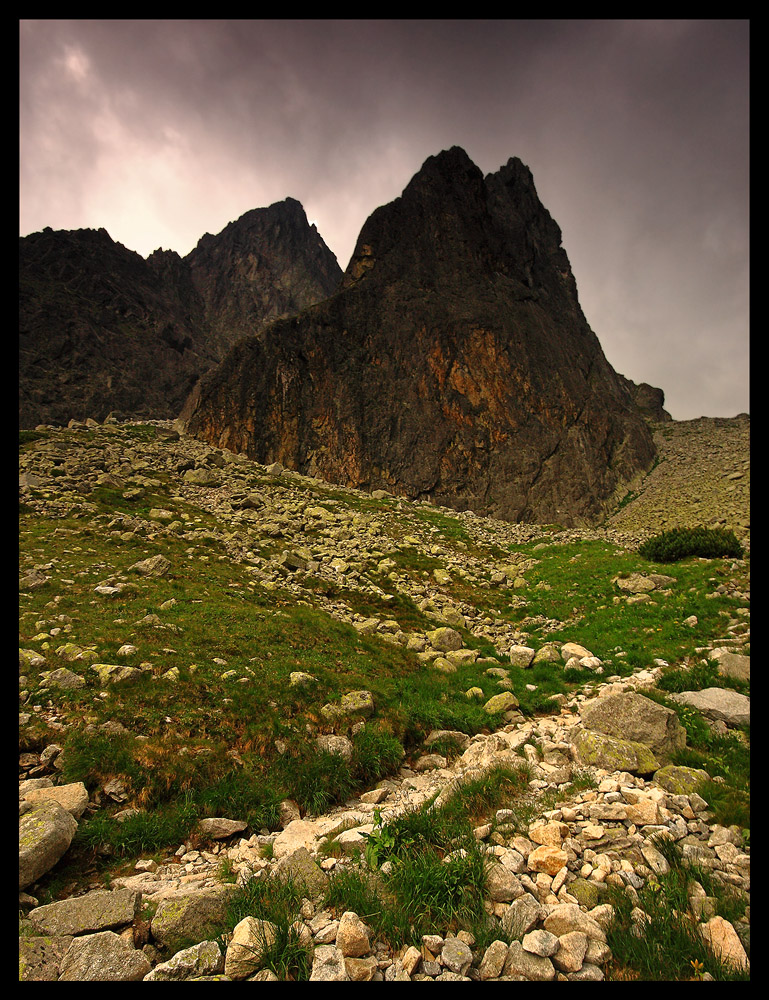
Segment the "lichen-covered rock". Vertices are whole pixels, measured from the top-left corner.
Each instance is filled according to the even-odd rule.
[[[491,697],[484,705],[484,710],[490,714],[494,714],[507,711],[519,707],[519,702],[515,695],[509,691],[504,691]]]
[[[72,941],[72,936],[52,937],[48,935],[30,936],[19,936],[19,981],[58,981],[62,960]]]
[[[141,981],[151,971],[151,964],[144,954],[128,944],[119,936],[110,930],[74,938],[62,960],[59,981]]]
[[[47,799],[38,803],[32,803],[20,818],[19,825],[19,890],[24,889],[53,867],[61,858],[70,846],[78,825],[72,814],[59,803],[52,799]]]
[[[141,894],[124,888],[113,890],[95,890],[79,896],[36,907],[29,912],[29,919],[39,928],[40,933],[54,936],[79,934],[117,928],[131,924],[138,914],[141,902]]]
[[[37,802],[47,800],[55,800],[66,809],[76,820],[80,819],[88,804],[89,798],[85,785],[81,782],[75,782],[62,785],[34,788],[24,793],[23,798],[30,802]]]
[[[225,883],[219,886],[178,893],[161,900],[151,922],[151,930],[154,939],[162,946],[173,946],[177,941],[202,940],[218,933],[225,922],[230,895],[236,889],[234,885]]]
[[[659,769],[660,763],[649,748],[643,743],[618,738],[601,733],[588,730],[579,730],[572,735],[573,742],[582,764],[599,767],[609,771],[622,771],[642,775],[650,775]]]
[[[666,765],[655,772],[654,781],[668,791],[674,794],[682,794],[689,795],[704,781],[709,779],[709,774],[703,769],[680,765]]]
[[[626,741],[641,743],[648,746],[661,765],[669,762],[674,754],[686,746],[686,733],[678,718],[676,712],[634,692],[624,692],[594,700],[583,707],[581,715],[584,728]]]

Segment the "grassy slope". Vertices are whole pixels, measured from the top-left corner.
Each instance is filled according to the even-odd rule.
[[[21,566],[43,565],[50,581],[21,595],[20,647],[42,653],[46,663],[27,668],[22,710],[31,718],[21,729],[21,749],[37,751],[54,742],[64,746],[64,779],[85,781],[92,793],[113,777],[123,781],[128,799],[119,806],[106,803],[77,835],[86,847],[106,841],[123,854],[176,846],[200,815],[237,814],[256,827],[275,825],[277,800],[296,791],[286,760],[306,768],[308,735],[333,730],[320,710],[347,691],[364,688],[373,692],[377,716],[365,727],[380,738],[374,750],[382,759],[365,777],[394,768],[393,737],[414,753],[431,728],[461,729],[472,734],[494,723],[464,691],[477,685],[487,698],[499,690],[485,663],[466,666],[447,676],[428,669],[411,652],[376,635],[364,635],[325,611],[329,599],[342,600],[361,614],[395,619],[407,633],[422,632],[439,624],[372,562],[363,568],[392,596],[380,597],[307,577],[301,597],[292,588],[265,589],[254,582],[248,563],[232,558],[233,525],[180,496],[178,480],[158,470],[137,495],[103,486],[84,496],[70,491],[57,495],[33,488],[20,508]],[[497,564],[513,550],[528,560],[523,589],[494,588],[478,573],[466,578],[454,573],[441,592],[519,630],[534,648],[551,639],[580,642],[607,663],[606,674],[624,675],[661,657],[676,668],[701,659],[695,651],[721,635],[745,601],[729,593],[749,589],[749,561],[691,559],[673,565],[651,566],[632,549],[600,538],[562,543],[559,530],[546,530],[513,547],[452,512],[374,499],[301,480],[309,502],[381,515],[384,537],[400,543],[393,560],[404,581],[425,581],[449,551]],[[715,741],[696,720],[690,723],[689,763],[709,761],[732,781],[738,801],[730,820],[748,826],[746,757]],[[592,677],[543,665],[524,671],[505,664],[524,713],[553,708],[549,696],[570,690]],[[104,687],[88,664],[71,662],[55,651],[67,640],[93,650],[97,662],[143,667],[139,681]],[[676,578],[667,596],[628,606],[613,582],[618,575],[653,570]],[[143,533],[121,532],[120,517],[146,518],[153,508],[165,509],[198,537],[182,539],[180,529]],[[329,760],[314,782],[342,799],[363,782],[362,768],[340,775]],[[67,666],[86,678],[86,687],[63,692],[41,683],[41,671]],[[164,577],[148,578],[126,573],[131,564],[161,552],[173,566]],[[98,441],[101,432],[56,432],[68,451]],[[113,438],[138,446],[155,431],[130,426],[109,431]],[[146,811],[132,824],[112,824],[109,815],[130,804]],[[108,599],[93,592],[97,583],[131,581],[120,595]],[[304,689],[289,685],[292,671],[308,671],[317,681]],[[263,491],[280,488],[256,469],[251,483]],[[494,646],[465,632],[467,643],[494,657]],[[99,728],[105,722],[120,722],[129,732],[112,735]],[[270,540],[249,538],[250,547],[268,556]],[[21,449],[35,448],[36,436],[25,434]],[[137,651],[119,657],[118,649],[130,641]],[[714,675],[704,672],[698,686],[708,686]],[[179,671],[174,681],[162,677],[172,667]],[[440,542],[437,555],[423,539]],[[402,543],[416,534],[424,543]],[[684,624],[694,614],[697,626]]]

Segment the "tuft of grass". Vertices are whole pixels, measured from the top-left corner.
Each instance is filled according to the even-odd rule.
[[[748,981],[749,975],[725,964],[708,949],[689,911],[688,890],[699,870],[691,868],[683,862],[679,848],[669,837],[655,838],[655,845],[668,861],[669,871],[648,881],[638,892],[638,905],[647,918],[637,923],[634,912],[634,901],[623,891],[610,886],[609,899],[614,908],[613,921],[607,932],[607,942],[612,951],[613,959],[606,978],[613,980],[638,979],[644,981],[687,981],[706,972],[718,981]]]
[[[120,821],[99,810],[91,819],[81,822],[76,833],[75,845],[94,852],[105,852],[122,857],[134,856],[163,849],[170,844],[183,842],[189,837],[200,815],[196,806],[188,799],[179,803],[155,809],[150,812],[140,811]]]
[[[275,929],[275,941],[263,942],[261,968],[270,969],[283,981],[309,981],[312,965],[312,954],[301,942],[298,927],[301,906],[306,890],[302,883],[290,878],[252,878],[233,891],[230,898],[223,936],[247,916],[270,922]]]
[[[395,736],[377,725],[365,725],[353,737],[353,747],[352,768],[356,781],[363,786],[371,785],[397,770],[404,755],[403,747]]]
[[[335,804],[348,798],[357,786],[349,763],[342,755],[319,750],[314,744],[306,743],[298,745],[278,758],[273,768],[273,774],[278,784],[285,788],[286,796],[296,801],[302,811],[314,815],[320,814]]]

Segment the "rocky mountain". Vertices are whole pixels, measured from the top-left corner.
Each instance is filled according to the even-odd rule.
[[[54,231],[47,229],[20,239],[19,417],[22,428],[45,422],[59,424],[89,415],[101,420],[112,410],[171,416],[204,370],[217,360],[200,335],[202,311],[190,286],[185,288],[179,271],[183,266],[177,255],[163,269],[153,267],[139,255],[114,242],[105,230]],[[165,280],[164,270],[178,279],[172,284]]]
[[[182,413],[185,429],[210,443],[330,481],[364,489],[382,488],[411,499],[421,498],[510,520],[585,524],[600,516],[612,499],[654,462],[655,449],[651,433],[625,381],[613,371],[580,308],[575,283],[558,226],[538,199],[530,170],[516,158],[485,178],[463,150],[456,147],[428,159],[397,200],[376,210],[363,227],[340,290],[330,298],[237,343],[215,370],[200,382]]]
[[[203,303],[208,342],[215,345],[220,356],[240,337],[252,334],[274,320],[298,313],[307,306],[326,298],[337,290],[342,277],[341,269],[314,226],[309,224],[302,205],[291,197],[267,208],[250,211],[228,226],[217,236],[203,235],[196,248],[185,258],[193,284]]]
[[[145,259],[112,240],[104,229],[36,233],[20,239],[20,427],[32,427],[39,423],[66,424],[69,419],[102,419],[112,411],[159,419],[175,417],[201,375],[217,363],[234,341],[282,315],[293,313],[329,295],[338,285],[343,273],[297,201],[286,201],[247,213],[216,236],[206,234],[187,258],[161,248]]]

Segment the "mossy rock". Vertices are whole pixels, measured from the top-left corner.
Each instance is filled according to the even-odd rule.
[[[592,881],[582,878],[578,878],[573,882],[568,884],[568,890],[569,894],[575,897],[580,905],[584,905],[589,910],[599,904],[608,891],[605,884]]]
[[[237,887],[228,883],[217,887],[199,890],[161,900],[151,923],[152,936],[159,945],[177,949],[189,944],[212,938],[222,930],[225,924],[231,894]]]
[[[655,772],[654,781],[670,793],[688,795],[692,794],[702,782],[708,780],[710,776],[705,770],[686,766],[668,765]]]
[[[640,775],[651,775],[660,769],[660,763],[647,745],[638,742],[621,739],[591,730],[580,730],[574,737],[574,743],[581,761],[585,765],[599,767],[608,771],[624,771]]]

